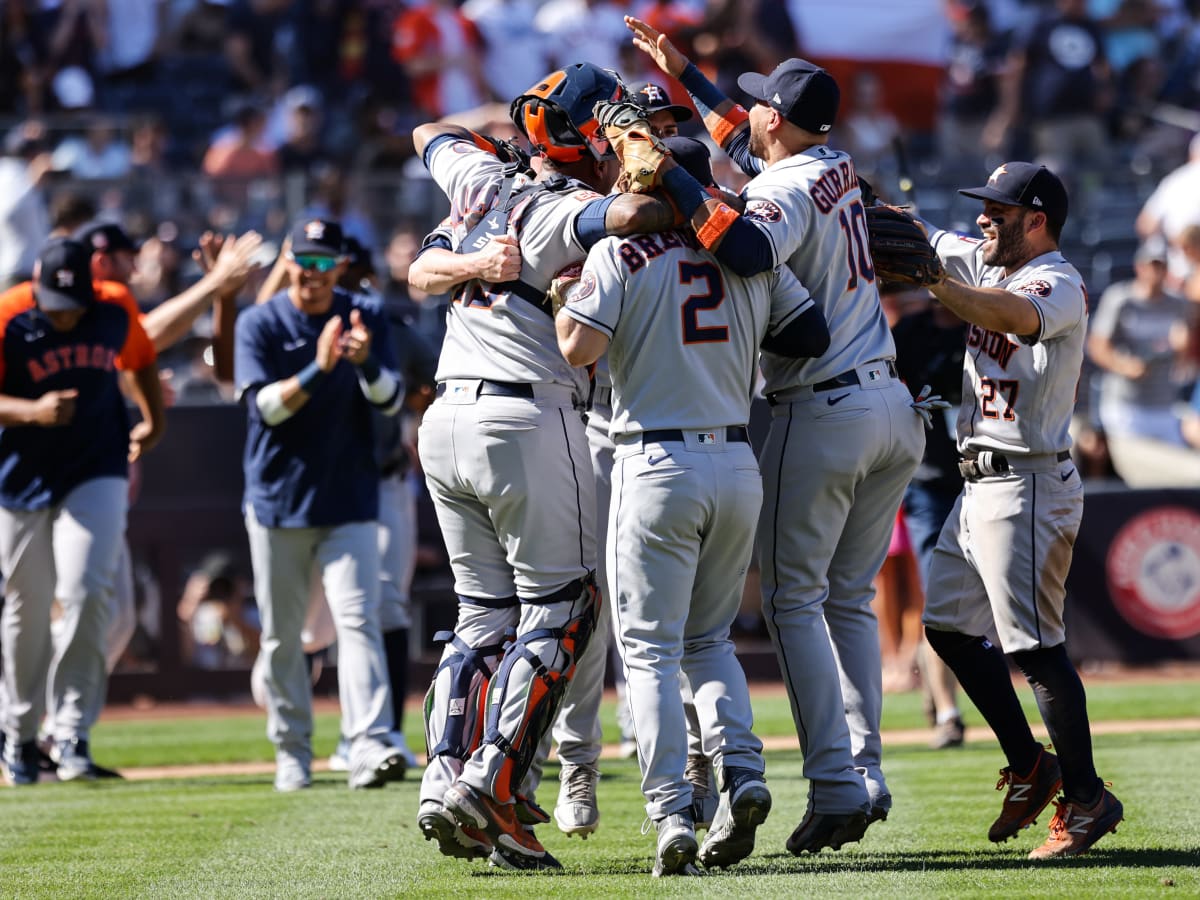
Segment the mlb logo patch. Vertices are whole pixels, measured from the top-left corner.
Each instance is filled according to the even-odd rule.
[[[874,382],[879,380],[882,378],[882,374],[881,370],[877,369],[871,369],[868,373],[868,377],[869,381]]]
[[[717,434],[711,432],[697,434],[698,440],[700,444],[717,444]]]
[[[449,716],[462,716],[465,711],[465,698],[451,698],[449,705]]]

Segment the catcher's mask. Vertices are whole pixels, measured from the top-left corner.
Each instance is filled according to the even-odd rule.
[[[510,107],[510,118],[538,152],[556,162],[569,164],[583,160],[587,154],[597,160],[614,158],[614,154],[593,113],[593,106],[600,101],[616,101],[624,98],[625,88],[616,72],[589,63],[578,63],[551,73],[513,101]]]

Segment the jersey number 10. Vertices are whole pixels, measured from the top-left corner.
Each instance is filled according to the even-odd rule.
[[[865,219],[865,210],[860,202],[856,201],[839,211],[838,216],[840,226],[846,236],[847,258],[850,275],[846,285],[846,290],[856,289],[860,277],[869,284],[875,280],[875,273],[868,249],[869,241]]]

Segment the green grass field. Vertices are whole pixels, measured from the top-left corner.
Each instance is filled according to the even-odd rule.
[[[985,833],[1002,800],[992,789],[1002,758],[991,740],[940,753],[917,746],[888,746],[885,763],[896,804],[889,821],[873,827],[862,843],[813,857],[793,858],[782,847],[804,811],[806,787],[797,750],[768,753],[768,778],[776,803],[753,856],[734,869],[701,879],[651,880],[653,837],[640,834],[643,816],[636,763],[605,761],[600,789],[601,827],[588,842],[565,838],[549,825],[539,830],[543,842],[565,865],[562,874],[512,874],[441,857],[414,828],[418,784],[413,780],[372,792],[350,792],[340,776],[318,773],[312,790],[286,796],[273,793],[270,775],[44,785],[0,791],[0,897],[520,897],[742,896],[755,898],[814,895],[1063,897],[1200,896],[1200,808],[1189,778],[1200,769],[1200,734],[1193,732],[1142,733],[1134,731],[1096,736],[1097,765],[1125,805],[1127,821],[1084,858],[1034,865],[1024,856],[1044,839],[1048,816],[1006,845],[990,845]],[[92,738],[100,762],[121,767],[271,758],[260,717],[243,715],[201,720],[151,719],[102,723]],[[1089,697],[1093,722],[1196,716],[1199,686],[1193,682],[1090,686]],[[775,695],[756,701],[761,735],[791,734],[785,700]],[[888,697],[885,730],[921,726],[918,697]],[[317,753],[327,753],[336,737],[336,720],[327,714],[318,720]],[[557,783],[543,788],[541,802],[552,807]],[[421,745],[410,727],[410,744]]]

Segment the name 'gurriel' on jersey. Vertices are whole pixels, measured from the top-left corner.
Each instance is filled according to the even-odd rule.
[[[823,213],[829,213],[841,198],[852,189],[859,185],[852,161],[846,160],[840,162],[836,168],[831,168],[816,181],[812,185],[809,192],[817,208]]]

